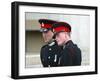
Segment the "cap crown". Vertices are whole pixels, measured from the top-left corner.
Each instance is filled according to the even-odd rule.
[[[51,25],[58,22],[53,20],[47,19],[39,19],[39,23],[41,24],[41,28],[51,28],[53,26]]]
[[[68,23],[64,22],[58,22],[52,25],[53,31],[54,32],[61,32],[59,31],[71,32],[71,27]]]

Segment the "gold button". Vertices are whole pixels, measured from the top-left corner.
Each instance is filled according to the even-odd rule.
[[[50,56],[47,58],[50,59]]]

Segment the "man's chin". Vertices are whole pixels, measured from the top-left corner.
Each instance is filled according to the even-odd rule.
[[[44,40],[45,44],[46,43],[50,42],[48,40]]]

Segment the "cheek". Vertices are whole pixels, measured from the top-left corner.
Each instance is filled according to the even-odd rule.
[[[47,38],[46,34],[43,34],[43,39],[46,40],[47,40]]]
[[[64,40],[66,39],[65,34],[66,33],[62,33],[61,36],[61,40],[65,41]]]
[[[45,34],[42,34],[43,37],[45,37]]]
[[[59,40],[60,43],[63,43],[64,38],[62,36]]]
[[[49,33],[47,34],[49,38],[50,37],[52,36],[52,33]]]
[[[56,41],[58,42],[58,45],[64,44],[63,43],[65,39],[65,36],[64,35],[60,35],[56,37]]]
[[[48,33],[47,36],[48,37],[52,36]]]
[[[56,41],[59,43],[63,42],[62,41],[62,38],[60,37],[56,37]]]
[[[60,41],[62,41],[64,38],[64,36],[62,35],[60,35],[56,38]]]

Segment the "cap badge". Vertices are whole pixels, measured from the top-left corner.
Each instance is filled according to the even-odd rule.
[[[42,23],[41,26],[44,27],[44,23]]]

